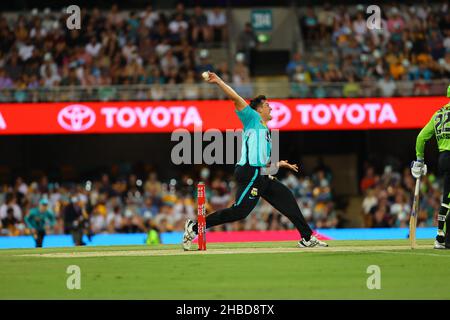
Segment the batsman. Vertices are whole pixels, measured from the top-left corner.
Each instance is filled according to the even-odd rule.
[[[434,245],[434,249],[441,249],[450,248],[449,229],[450,220],[449,216],[450,208],[450,103],[448,103],[436,111],[430,120],[417,136],[416,145],[416,152],[417,160],[413,162],[411,167],[412,175],[417,179],[427,173],[427,167],[424,161],[424,155],[425,143],[434,135],[436,136],[439,153],[439,158],[438,165],[439,173],[443,179],[443,189],[442,200],[438,216],[438,227],[436,239]],[[447,89],[447,97],[450,98],[450,84]]]

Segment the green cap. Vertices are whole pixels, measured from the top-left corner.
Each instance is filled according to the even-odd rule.
[[[450,99],[450,84],[447,89],[447,97],[449,97]]]

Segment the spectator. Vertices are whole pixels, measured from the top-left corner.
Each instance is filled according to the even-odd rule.
[[[331,5],[328,2],[324,4],[323,9],[318,12],[317,16],[320,32],[320,37],[323,39],[328,41],[331,34],[333,30],[333,26],[335,17],[335,14],[332,9]]]
[[[120,206],[115,206],[112,212],[108,213],[106,223],[107,221],[107,229],[109,233],[118,233],[123,232],[124,224],[124,220],[122,215]]]
[[[293,79],[296,72],[298,66],[300,66],[304,69],[306,65],[305,64],[302,60],[301,54],[299,52],[295,52],[297,53],[294,53],[292,59],[288,64],[286,68],[287,74]]]
[[[374,219],[373,226],[375,228],[387,228],[391,227],[389,216],[386,211],[386,209],[385,207],[381,207],[376,210],[375,209],[373,221]]]
[[[165,56],[161,58],[160,63],[160,65],[164,75],[167,77],[169,76],[169,71],[172,69],[178,70],[179,64],[178,58],[173,54],[173,50],[169,49],[165,55]]]
[[[212,38],[214,42],[222,42],[226,40],[227,40],[227,19],[225,13],[219,7],[215,7],[214,9],[209,12],[208,11],[207,19],[208,25],[211,29],[212,33]]]
[[[183,19],[183,14],[180,13],[175,16],[175,19],[170,22],[168,28],[171,33],[172,40],[177,43],[181,41],[181,39],[186,37],[187,36],[188,26],[189,28],[188,22]]]
[[[379,177],[375,175],[373,166],[372,168],[370,165],[366,170],[365,175],[362,179],[360,183],[360,189],[363,194],[367,189],[371,188],[378,182],[379,178]]]
[[[244,63],[244,55],[238,53],[236,57],[236,63],[234,67],[233,74],[233,82],[235,90],[242,96],[248,98],[253,95],[253,89],[250,80],[249,69]]]
[[[91,231],[95,234],[104,233],[107,229],[106,217],[98,210],[94,210],[91,217],[90,218]]]
[[[182,20],[186,21],[184,22],[189,22],[190,18],[190,17],[185,11],[184,3],[180,2],[176,4],[175,12],[172,16],[171,20],[174,20],[175,17],[180,14],[182,16]]]
[[[42,69],[43,74],[41,75],[42,79],[43,87],[50,88],[58,85],[61,80],[60,76],[56,73],[52,73],[51,68],[51,66],[49,65],[44,64]]]
[[[430,89],[428,84],[422,76],[420,76],[418,81],[415,82],[413,91],[414,95],[418,96],[425,95],[429,95],[430,93]]]
[[[382,97],[391,97],[395,95],[397,86],[396,84],[387,73],[386,73],[383,79],[378,80],[377,87]]]
[[[91,37],[91,38],[90,42],[86,45],[85,49],[87,53],[93,57],[97,57],[102,47],[102,43],[98,42],[96,37]]]
[[[140,210],[139,214],[144,220],[145,221],[154,219],[156,215],[158,212],[158,207],[154,202],[152,197],[146,197],[143,206],[138,210]]]
[[[55,64],[53,60],[50,52],[47,52],[44,56],[44,62],[40,67],[40,75],[43,79],[47,74],[48,72],[49,76],[53,77],[58,75],[58,69],[56,63]]]
[[[251,50],[256,49],[257,47],[258,41],[256,35],[253,30],[252,27],[251,23],[247,22],[245,25],[244,30],[240,32],[237,42],[237,51],[245,54],[245,60],[248,64],[249,63]]]
[[[344,85],[343,90],[343,96],[346,97],[359,97],[361,94],[361,88],[359,84],[360,83],[355,82],[354,76],[352,75],[350,75],[348,79],[348,82]]]
[[[66,69],[67,75],[64,75],[60,83],[61,86],[77,86],[81,85],[81,81],[78,78],[76,74],[76,69],[72,67],[67,71]]]
[[[118,27],[122,26],[123,20],[124,20],[122,15],[119,11],[118,5],[117,4],[113,4],[109,13],[107,16],[107,19],[110,24]]]
[[[18,47],[18,53],[20,57],[23,62],[27,61],[32,55],[33,54],[34,46],[30,38],[27,38],[25,42],[26,43],[24,43]]]
[[[367,22],[362,12],[358,12],[356,16],[356,18],[353,22],[352,26],[353,31],[355,34],[355,38],[359,43],[363,42],[368,30],[367,26]]]
[[[1,66],[0,68],[0,90],[4,89],[8,89],[12,88],[14,84],[12,78],[7,75],[5,71]]]
[[[199,98],[200,90],[199,92],[199,87],[195,85],[194,71],[190,70],[189,70],[187,74],[183,83],[184,84],[183,89],[183,95],[184,99],[192,100],[196,100]]]
[[[391,212],[394,217],[396,227],[406,228],[408,225],[409,219],[409,215],[411,211],[411,207],[406,201],[405,195],[403,192],[399,191],[395,197],[395,201],[391,206]]]
[[[8,207],[6,217],[1,220],[0,223],[0,235],[11,236],[15,236],[20,235],[20,226],[19,221],[14,215],[14,210],[12,207]]]
[[[6,64],[4,68],[7,75],[12,78],[13,81],[18,80],[21,75],[23,71],[23,67],[19,62],[18,55],[14,52],[13,52],[10,57],[8,63]]]
[[[301,27],[304,33],[304,38],[305,36],[306,41],[314,41],[318,40],[319,32],[318,20],[313,8],[312,7],[308,7],[305,14],[301,19]]]
[[[209,51],[205,49],[201,49],[199,55],[199,60],[200,60],[196,67],[196,72],[197,74],[201,74],[206,71],[209,71],[214,72],[214,68],[212,64],[209,61]]]
[[[17,199],[15,195],[11,193],[7,193],[5,198],[5,202],[0,206],[0,220],[5,219],[7,216],[8,209],[11,208],[13,209],[14,218],[18,220],[18,221],[22,221],[23,216],[22,215],[22,210],[18,204],[17,203]]]
[[[203,13],[203,9],[199,6],[194,7],[194,13],[191,18],[192,32],[192,39],[194,43],[209,42],[211,41],[211,30],[208,24],[208,20],[207,16]]]
[[[152,29],[156,24],[156,23],[159,19],[159,16],[157,12],[153,11],[153,9],[151,5],[148,5],[145,11],[141,13],[140,17],[144,24],[148,29]]]

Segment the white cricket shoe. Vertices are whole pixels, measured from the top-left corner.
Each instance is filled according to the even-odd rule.
[[[306,241],[304,238],[298,242],[298,246],[302,248],[313,247],[328,247],[328,244],[324,242],[319,240],[314,236],[312,235],[309,241]]]
[[[434,243],[434,249],[446,249],[445,243],[445,239],[443,235],[438,235]]]
[[[190,250],[191,245],[196,236],[196,234],[193,229],[194,222],[192,220],[188,219],[187,220],[184,228],[183,243],[182,243],[184,251]]]
[[[445,244],[446,243],[441,243],[436,240],[435,239],[434,245],[434,249],[446,249]]]

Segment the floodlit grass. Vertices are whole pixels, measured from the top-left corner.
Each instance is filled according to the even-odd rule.
[[[179,245],[94,247],[0,250],[0,299],[303,299],[450,299],[449,282],[450,250],[432,250],[433,240],[418,240],[419,249],[410,250],[407,240],[385,241],[329,241],[330,247],[315,250],[295,248],[295,242],[269,242],[208,244],[208,252],[183,252]],[[78,265],[81,270],[81,290],[67,290],[66,282],[69,275],[66,271],[69,265]],[[366,285],[369,275],[366,268],[371,265],[378,265],[381,271],[381,290],[369,290]],[[78,256],[87,253],[92,256]]]

